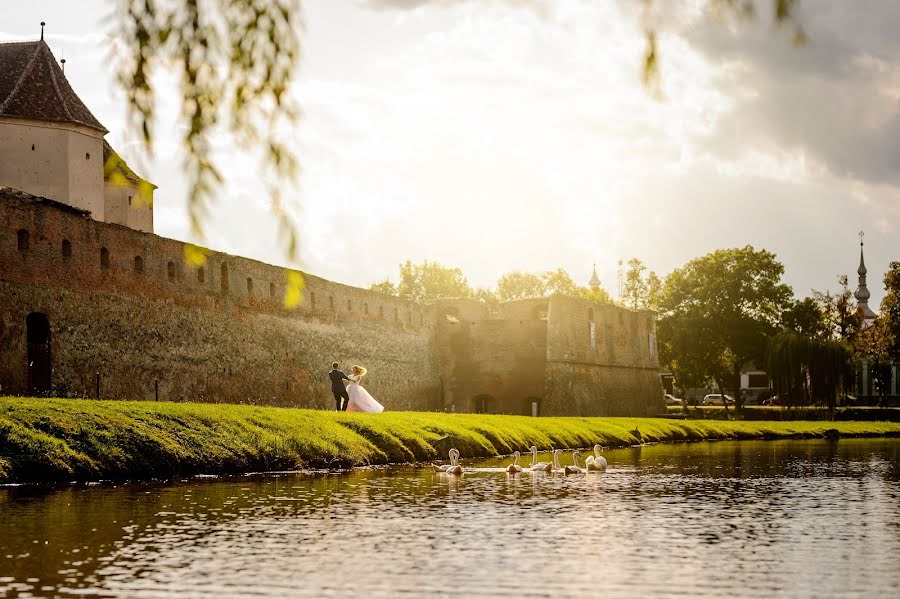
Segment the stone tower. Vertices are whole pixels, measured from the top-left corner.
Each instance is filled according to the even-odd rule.
[[[36,41],[0,43],[0,188],[6,187],[88,211],[93,219],[122,225],[149,232],[153,231],[152,197],[155,186],[138,177],[103,139],[107,131],[76,94],[43,38]]]

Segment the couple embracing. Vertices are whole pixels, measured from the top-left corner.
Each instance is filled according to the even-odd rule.
[[[360,382],[367,372],[364,367],[353,365],[349,376],[337,368],[340,366],[335,361],[332,365],[332,370],[328,373],[331,384],[331,389],[335,399],[337,411],[381,413],[385,408],[371,396],[366,389],[361,386]]]

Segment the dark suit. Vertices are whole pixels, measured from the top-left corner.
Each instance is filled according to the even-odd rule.
[[[336,402],[336,411],[345,411],[349,402],[349,397],[345,386],[343,382],[345,380],[350,381],[346,374],[339,370],[333,370],[328,373],[328,375],[331,381],[331,389]]]

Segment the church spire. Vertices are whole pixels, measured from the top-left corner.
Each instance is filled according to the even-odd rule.
[[[877,315],[869,308],[868,301],[871,295],[866,285],[866,278],[867,270],[864,261],[863,241],[864,231],[859,231],[860,241],[860,264],[857,271],[859,276],[858,283],[858,287],[854,295],[857,301],[858,311],[862,314],[864,321],[875,319]]]
[[[589,281],[589,287],[593,290],[599,290],[601,283],[596,270],[596,264],[594,261],[592,275]]]

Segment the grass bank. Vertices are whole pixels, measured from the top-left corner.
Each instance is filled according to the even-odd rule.
[[[740,422],[643,418],[550,418],[409,412],[393,412],[376,415],[215,404],[15,398],[0,398],[0,482],[55,481],[169,477],[202,473],[211,474],[424,461],[444,456],[451,445],[460,450],[463,457],[489,457],[536,445],[541,449],[587,447],[599,443],[612,447],[644,442],[719,439],[769,439],[791,437],[819,437],[832,427],[845,436],[900,436],[900,424],[883,422]],[[638,425],[640,438],[630,432]]]
[[[827,408],[811,406],[788,407],[772,406],[744,406],[742,414],[742,420],[773,421],[787,421],[804,420],[813,421],[832,420],[832,415]],[[900,408],[854,407],[841,407],[834,410],[833,419],[837,421],[883,421],[900,422]],[[726,420],[734,416],[734,409],[730,407],[726,413],[724,406],[689,406],[687,417],[694,419],[705,419]],[[668,406],[668,414],[679,416],[685,413],[681,406]]]

